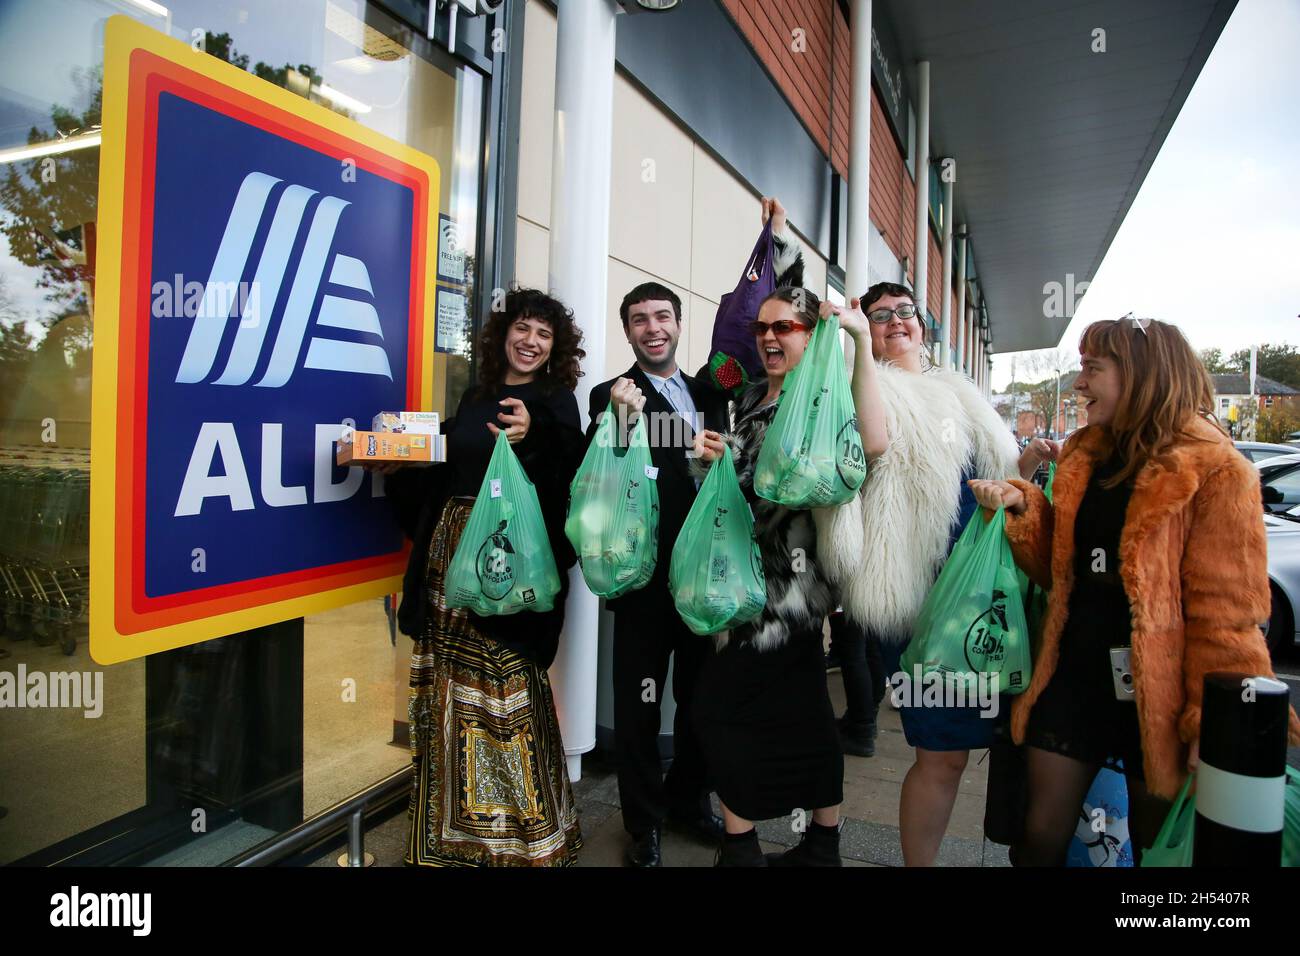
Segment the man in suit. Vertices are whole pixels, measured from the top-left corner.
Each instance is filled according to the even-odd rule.
[[[696,430],[728,431],[727,397],[706,383],[686,376],[677,366],[675,354],[681,332],[681,299],[668,287],[650,281],[633,288],[619,306],[623,328],[637,363],[622,376],[595,386],[590,393],[590,442],[600,415],[612,406],[619,423],[616,434],[645,414],[660,503],[658,554],[654,576],[646,586],[607,602],[615,620],[613,672],[615,716],[615,753],[624,826],[632,838],[624,859],[631,866],[659,866],[661,830],[665,822],[700,839],[716,843],[723,833],[722,821],[712,813],[706,783],[706,771],[692,721],[693,692],[710,640],[691,633],[676,611],[668,585],[668,570],[674,543],[697,492],[688,457]],[[658,746],[660,706],[671,654],[675,705],[673,764],[663,777]]]

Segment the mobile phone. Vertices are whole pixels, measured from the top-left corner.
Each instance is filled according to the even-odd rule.
[[[1131,666],[1131,646],[1111,648],[1109,652],[1111,661],[1111,673],[1116,700],[1127,701],[1135,701],[1134,683]]]

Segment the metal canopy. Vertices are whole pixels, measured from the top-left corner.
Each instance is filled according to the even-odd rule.
[[[916,90],[915,60],[931,62],[931,155],[956,157],[956,221],[969,224],[996,349],[1003,352],[1056,346],[1070,315],[1046,316],[1044,284],[1091,281],[1201,69],[1234,8],[1236,0],[876,0],[898,32],[911,88]],[[1093,52],[1094,29],[1105,30],[1105,53]]]

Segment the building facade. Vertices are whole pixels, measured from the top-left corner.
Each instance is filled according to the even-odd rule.
[[[122,309],[113,294],[145,246],[99,228],[108,219],[139,228],[145,200],[113,178],[163,156],[118,148],[140,131],[104,105],[126,101],[127,65],[113,54],[113,22],[147,33],[162,83],[192,84],[196,105],[241,101],[214,123],[212,140],[157,138],[173,165],[155,185],[178,198],[160,224],[153,255],[219,260],[243,185],[265,183],[240,261],[259,272],[282,209],[293,227],[334,199],[339,226],[313,246],[307,228],[281,251],[299,275],[312,248],[317,271],[303,280],[303,313],[318,327],[332,297],[334,327],[363,335],[384,275],[414,290],[396,317],[376,308],[390,380],[424,374],[423,407],[448,415],[475,372],[475,334],[497,295],[512,283],[570,293],[574,247],[555,231],[573,212],[573,196],[556,190],[580,153],[609,149],[607,233],[575,307],[593,343],[581,389],[622,372],[633,360],[617,319],[617,303],[634,284],[654,278],[678,291],[685,313],[678,362],[690,371],[706,362],[718,300],[734,287],[759,230],[759,197],[779,196],[804,251],[808,289],[841,303],[881,279],[909,284],[924,304],[935,361],[961,369],[987,390],[992,351],[1051,346],[1069,321],[1076,284],[1090,279],[1233,5],[1225,0],[1187,0],[1183,32],[1110,0],[1087,12],[1063,8],[1052,36],[1038,35],[1014,11],[943,0],[689,0],[660,15],[629,1],[226,0],[16,0],[0,7],[0,564],[4,582],[0,697],[0,863],[216,863],[261,852],[365,791],[372,807],[405,805],[410,763],[405,725],[410,644],[395,628],[395,593],[377,592],[374,578],[313,611],[266,617],[256,628],[197,619],[189,638],[105,665],[89,656],[91,594],[128,565],[126,546],[184,511],[149,489],[175,455],[137,456],[140,528],[91,520],[117,514],[107,484],[91,487],[89,472],[122,452],[150,361],[148,340],[195,334],[173,316]],[[384,491],[293,447],[286,419],[229,424],[222,411],[272,395],[259,330],[242,379],[229,342],[208,357],[229,363],[217,383],[168,372],[168,385],[202,384],[215,419],[261,453],[260,499],[288,515],[302,489],[312,540],[333,545],[348,509]],[[385,220],[354,228],[366,205],[339,186],[300,182],[287,150],[310,147],[379,190],[386,168],[437,168],[429,218],[408,265],[387,255]],[[608,628],[598,612],[570,615],[565,644],[586,658],[557,679],[559,709],[572,769],[607,730]],[[593,10],[610,43],[608,141],[556,142],[575,117],[559,106],[568,29]],[[118,391],[95,386],[114,332],[128,324],[144,331],[144,363],[113,362]],[[253,565],[294,536],[267,520],[231,549]],[[354,386],[329,374],[355,371],[306,354],[298,371],[331,400]],[[1095,16],[1130,28],[1131,49],[1100,60],[1091,32]],[[219,124],[257,119],[261,146],[233,149]],[[292,587],[312,588],[311,547],[299,547]],[[298,122],[359,144],[356,156],[294,126]],[[179,560],[197,574],[210,547],[187,544]],[[1125,123],[1123,142],[1098,137],[1088,123]],[[134,607],[121,596],[106,619],[116,629]],[[869,197],[864,218],[850,204],[850,183]],[[178,277],[166,301],[190,301]],[[421,254],[432,271],[419,300]],[[173,94],[143,85],[140,102]],[[1086,124],[1064,107],[1087,101]]]

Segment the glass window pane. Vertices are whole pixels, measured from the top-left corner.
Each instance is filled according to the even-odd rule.
[[[409,764],[404,725],[410,642],[392,627],[393,600],[382,597],[311,617],[302,623],[219,640],[104,668],[87,655],[88,514],[93,328],[104,22],[123,13],[181,41],[435,157],[441,172],[439,208],[465,257],[464,280],[444,287],[472,303],[483,148],[484,78],[362,0],[167,0],[165,16],[116,0],[18,0],[0,5],[0,526],[0,669],[86,691],[78,706],[0,709],[0,803],[9,813],[0,833],[0,863],[10,862],[106,823],[126,831],[162,834],[147,850],[198,863],[223,859]],[[471,343],[466,320],[462,328],[448,327],[435,361],[434,409],[449,415],[469,380]]]

